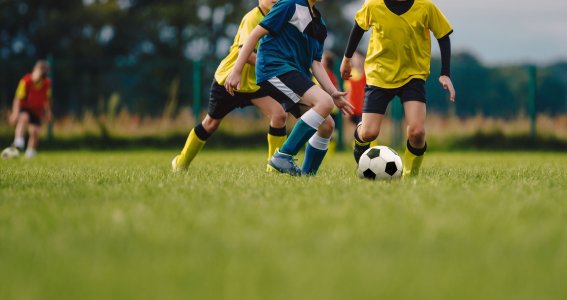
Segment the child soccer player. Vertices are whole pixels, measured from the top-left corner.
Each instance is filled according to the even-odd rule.
[[[39,137],[41,126],[41,122],[43,118],[49,123],[52,117],[51,106],[51,82],[48,76],[48,65],[46,61],[40,60],[36,63],[31,73],[26,74],[20,81],[17,88],[11,114],[9,118],[9,123],[16,126],[13,146],[22,152],[25,147],[25,139],[24,139],[26,127],[28,128],[29,136],[25,157],[30,159],[36,155],[39,141]]]
[[[180,154],[175,157],[172,162],[173,171],[187,170],[191,162],[202,148],[208,139],[218,128],[223,118],[235,108],[256,105],[270,120],[270,125],[267,137],[268,141],[268,160],[277,148],[281,147],[286,137],[286,124],[287,114],[278,102],[268,96],[266,90],[256,85],[254,64],[256,63],[256,55],[251,51],[246,57],[245,66],[241,67],[243,75],[241,88],[237,93],[229,94],[223,86],[228,75],[234,65],[241,48],[251,32],[260,22],[278,0],[259,0],[259,5],[246,14],[243,18],[228,55],[218,66],[210,91],[208,113],[201,123],[192,129]]]
[[[334,124],[329,115],[335,105],[347,113],[351,113],[351,106],[344,98],[345,93],[339,91],[334,87],[321,63],[323,48],[327,33],[326,26],[320,13],[313,5],[319,0],[280,0],[266,17],[252,32],[241,50],[235,66],[225,82],[225,88],[231,94],[242,87],[241,74],[247,58],[258,41],[263,37],[258,50],[258,62],[256,66],[256,78],[259,85],[267,90],[270,95],[283,105],[285,109],[297,117],[301,116],[283,146],[277,150],[268,163],[268,167],[276,171],[296,176],[316,173],[327,151]],[[302,169],[296,165],[294,157],[309,140]],[[313,75],[322,86],[316,86],[311,79]]]
[[[386,108],[393,97],[399,96],[404,108],[407,124],[407,147],[404,157],[403,177],[418,174],[427,146],[425,136],[426,101],[425,81],[430,72],[430,31],[439,42],[442,64],[442,69],[439,81],[443,88],[449,90],[451,102],[455,100],[455,92],[450,77],[450,43],[449,36],[452,32],[451,26],[440,10],[429,0],[367,0],[356,14],[355,21],[341,67],[341,76],[347,80],[351,75],[351,58],[364,32],[372,28],[372,34],[368,48],[365,69],[367,80],[362,120],[356,129],[354,135],[355,140],[354,155],[357,162],[364,151],[369,148],[369,143],[378,136]]]
[[[362,108],[364,100],[364,92],[366,85],[366,79],[364,71],[364,55],[358,50],[353,53],[352,60],[352,72],[351,77],[347,80],[345,80],[345,90],[348,92],[347,99],[354,107],[352,116],[351,116],[350,120],[355,126],[359,124],[362,120]]]

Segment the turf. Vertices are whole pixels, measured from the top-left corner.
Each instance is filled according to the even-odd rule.
[[[173,174],[168,171],[173,152],[142,152],[77,152],[43,153],[33,161],[0,161],[0,299],[514,299],[567,299],[567,154],[539,153],[429,153],[419,178],[388,183],[364,181],[356,178],[351,153],[337,153],[324,163],[321,173],[316,178],[294,178],[264,172],[264,152],[203,151],[187,174]]]

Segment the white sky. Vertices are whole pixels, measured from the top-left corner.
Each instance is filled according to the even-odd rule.
[[[451,36],[453,51],[466,50],[473,53],[483,62],[489,64],[500,64],[529,62],[538,63],[547,63],[562,59],[567,61],[567,0],[501,0],[497,1],[483,0],[432,0],[442,10],[453,26],[454,32]],[[359,1],[354,10],[358,9],[363,1]],[[436,45],[433,45],[434,52],[438,51]]]

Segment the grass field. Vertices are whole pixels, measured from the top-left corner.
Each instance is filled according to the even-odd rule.
[[[296,178],[264,173],[262,152],[225,152],[203,151],[187,174],[170,174],[169,164],[174,152],[77,152],[43,153],[34,161],[0,161],[0,299],[514,299],[567,299],[567,153],[429,153],[420,178],[389,183],[362,181],[356,177],[351,153],[336,154],[325,162],[319,176],[314,178]]]

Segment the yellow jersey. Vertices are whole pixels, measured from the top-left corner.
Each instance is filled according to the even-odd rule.
[[[243,45],[254,28],[262,21],[265,16],[260,7],[255,7],[243,17],[233,43],[230,48],[228,56],[227,56],[222,60],[215,73],[215,79],[220,85],[224,85],[226,79],[232,70],[237,59],[238,58],[239,50]],[[261,88],[256,84],[255,66],[247,63],[243,68],[239,92],[242,93],[252,93],[257,91]],[[257,49],[258,45],[256,45],[255,52]]]
[[[383,88],[399,88],[414,78],[426,80],[430,73],[431,42],[430,33],[431,31],[438,40],[452,32],[452,28],[445,16],[430,0],[415,0],[411,8],[405,13],[398,15],[391,11],[386,5],[384,0],[366,0],[361,9],[356,13],[355,20],[360,27],[365,31],[372,28],[372,32],[365,62],[365,69],[367,80],[367,84]]]

